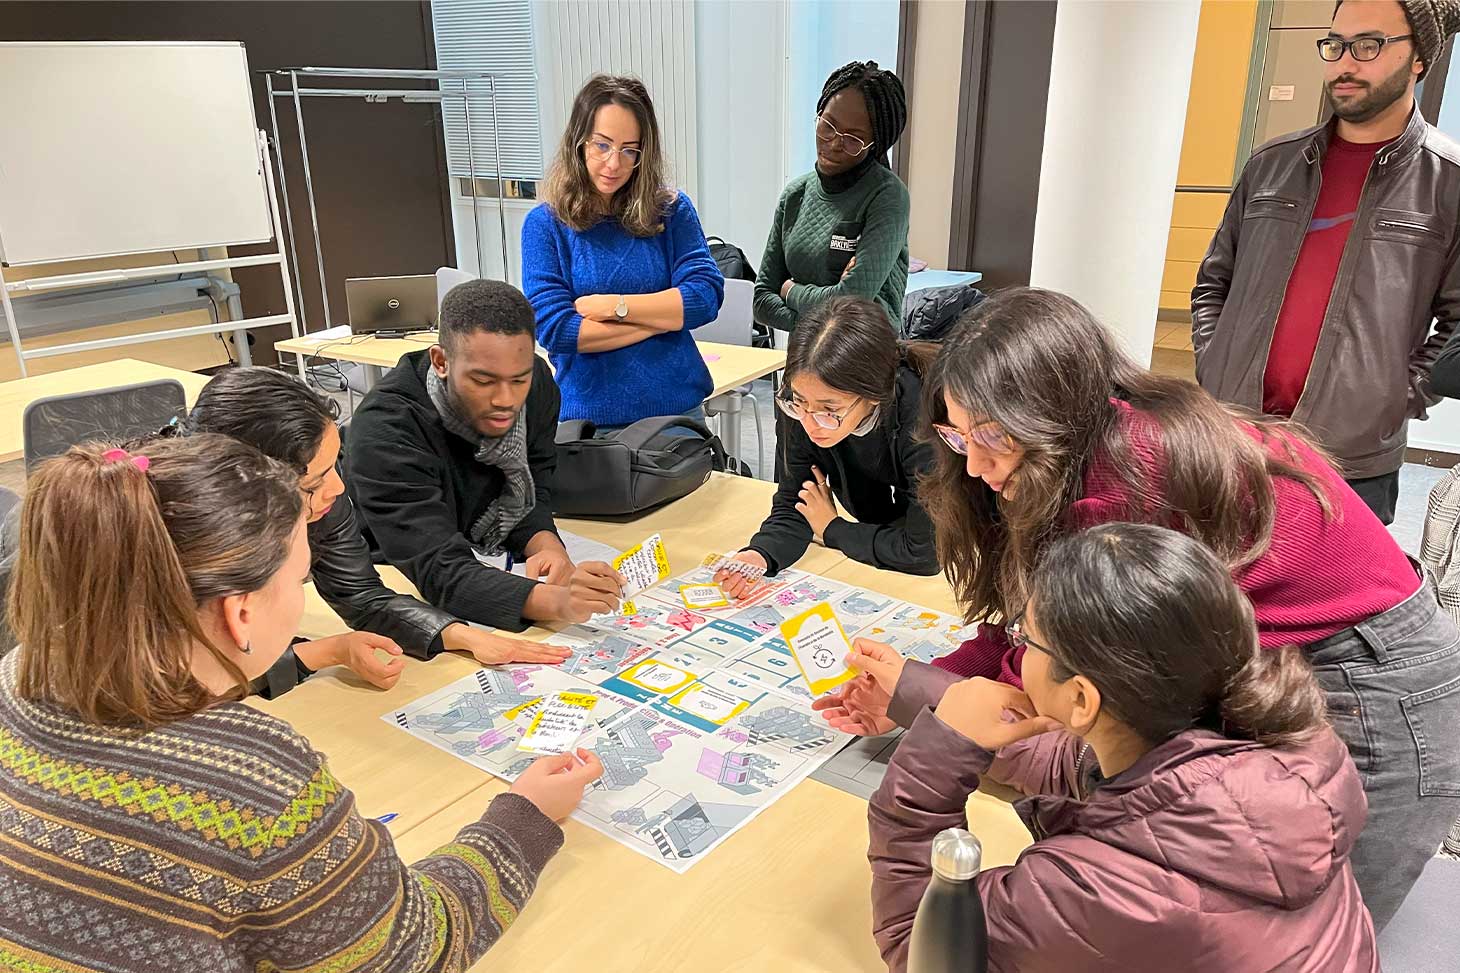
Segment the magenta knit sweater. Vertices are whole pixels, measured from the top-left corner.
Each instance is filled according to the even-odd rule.
[[[1336,510],[1334,518],[1326,520],[1315,496],[1302,484],[1286,478],[1275,478],[1276,514],[1271,546],[1262,556],[1236,573],[1235,579],[1253,604],[1262,648],[1314,643],[1396,606],[1416,591],[1422,582],[1408,558],[1373,513],[1325,460],[1303,446],[1297,452],[1302,466],[1326,482]],[[933,664],[963,676],[984,676],[1022,687],[1019,675],[1022,651],[1012,651],[1000,626],[984,623],[976,636]],[[1108,463],[1096,460],[1084,477],[1084,496],[1074,503],[1067,515],[1074,530],[1126,518],[1126,478]],[[1116,402],[1139,459],[1149,470],[1159,470],[1163,462],[1156,422],[1124,402]]]

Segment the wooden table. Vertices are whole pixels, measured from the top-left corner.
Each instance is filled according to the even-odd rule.
[[[879,971],[884,969],[871,938],[865,801],[809,779],[764,811],[685,875],[678,875],[576,821],[565,822],[566,845],[549,866],[533,899],[512,930],[475,969],[674,971]],[[389,826],[403,861],[415,861],[450,841],[461,827],[477,818],[505,783],[383,722],[379,717],[478,668],[470,658],[449,652],[428,663],[408,661],[400,683],[388,693],[372,690],[341,669],[320,673],[284,697],[257,705],[291,722],[330,758],[331,769],[354,791],[364,815],[399,814]],[[559,520],[559,526],[614,546],[625,547],[656,531],[663,536],[674,573],[689,569],[707,553],[742,546],[769,508],[773,483],[717,474],[694,494],[640,518],[611,521]],[[912,578],[851,563],[840,553],[814,545],[796,566],[943,609],[952,606],[942,578]],[[1030,839],[1007,804],[976,794],[969,804],[972,826],[983,840],[985,867],[1011,863]],[[310,591],[304,633],[329,635],[344,628]],[[525,637],[543,637],[548,631],[534,627]],[[403,579],[386,568],[388,582]]]
[[[102,389],[164,379],[175,379],[182,385],[189,407],[209,380],[207,376],[133,359],[121,359],[0,383],[0,463],[22,457],[24,448],[22,419],[27,406],[36,400],[52,396]]]

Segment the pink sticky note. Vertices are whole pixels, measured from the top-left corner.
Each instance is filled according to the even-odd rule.
[[[720,360],[720,355],[713,353],[702,353],[703,360],[707,362],[714,362]]]

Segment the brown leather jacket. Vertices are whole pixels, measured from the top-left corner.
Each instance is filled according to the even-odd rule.
[[[1347,478],[1378,477],[1402,465],[1409,418],[1426,419],[1426,407],[1440,401],[1430,388],[1430,370],[1460,318],[1460,233],[1460,146],[1427,123],[1416,107],[1403,134],[1375,157],[1339,267],[1306,385],[1292,417],[1307,426],[1338,459]],[[1332,132],[1331,123],[1278,138],[1260,147],[1246,164],[1201,268],[1192,295],[1193,342],[1198,382],[1220,400],[1261,411],[1267,358],[1278,313],[1319,194],[1322,160]]]

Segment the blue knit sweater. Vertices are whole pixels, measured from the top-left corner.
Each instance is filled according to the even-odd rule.
[[[666,212],[663,231],[652,237],[632,237],[613,219],[605,219],[584,232],[576,232],[555,217],[546,203],[529,212],[522,229],[523,287],[536,312],[537,341],[548,351],[562,395],[561,420],[586,419],[600,425],[623,425],[647,417],[682,413],[700,404],[712,390],[711,378],[690,331],[717,318],[723,297],[723,277],[710,256],[694,205],[682,192]],[[589,294],[647,294],[672,288],[680,289],[684,310],[683,330],[659,334],[633,345],[609,352],[583,353],[577,350],[581,316],[575,312],[574,300]]]

